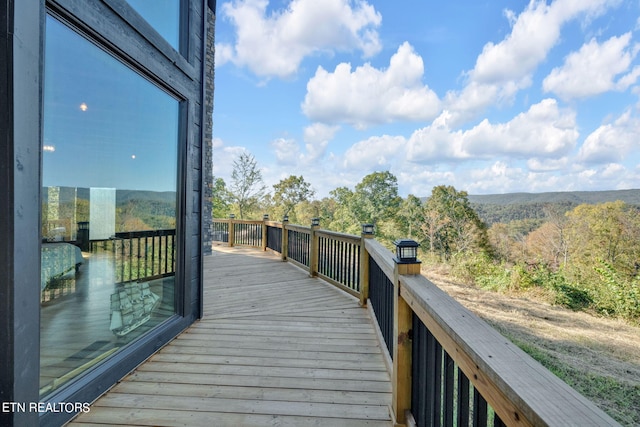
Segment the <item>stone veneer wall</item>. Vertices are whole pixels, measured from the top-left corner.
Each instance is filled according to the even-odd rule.
[[[213,186],[213,143],[212,139],[213,121],[214,81],[214,56],[215,50],[214,46],[215,24],[215,2],[209,1],[209,7],[207,7],[207,26],[206,55],[205,62],[206,72],[205,121],[205,138],[203,146],[203,154],[205,163],[204,170],[205,175],[203,193],[204,200],[202,225],[203,255],[211,254],[212,250],[213,236],[212,206]]]

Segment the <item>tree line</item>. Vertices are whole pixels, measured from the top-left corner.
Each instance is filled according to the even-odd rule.
[[[232,213],[243,219],[260,219],[266,213],[274,220],[280,220],[286,215],[291,223],[309,224],[314,217],[320,218],[322,228],[352,234],[359,234],[363,223],[374,224],[378,240],[390,247],[396,238],[411,238],[420,243],[420,255],[424,265],[444,268],[457,278],[485,288],[506,292],[531,292],[553,303],[576,309],[590,310],[606,316],[623,318],[637,322],[640,318],[640,210],[621,201],[593,204],[568,205],[558,204],[540,204],[534,218],[496,222],[489,226],[482,219],[476,205],[470,203],[467,192],[443,185],[434,187],[429,197],[422,199],[414,195],[399,197],[397,178],[388,171],[375,172],[366,176],[352,188],[340,187],[331,191],[329,196],[318,200],[310,184],[301,176],[291,175],[274,185],[272,191],[267,190],[254,157],[245,152],[235,160],[230,183],[214,176],[213,217],[223,218]]]

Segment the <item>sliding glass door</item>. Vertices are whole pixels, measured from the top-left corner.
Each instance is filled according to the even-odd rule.
[[[76,378],[176,313],[176,231],[178,175],[179,101],[125,64],[54,17],[46,18],[41,224],[41,317],[40,396],[45,396]]]

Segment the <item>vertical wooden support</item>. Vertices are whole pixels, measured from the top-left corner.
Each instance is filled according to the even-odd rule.
[[[262,250],[265,251],[266,251],[267,247],[267,228],[268,230],[267,221],[269,220],[265,219],[264,218],[262,225]]]
[[[233,247],[235,243],[235,224],[233,219],[229,219],[228,222],[229,226],[228,227],[228,238],[229,242],[228,243],[229,247]]]
[[[410,264],[400,264],[396,262],[394,270],[394,314],[393,337],[394,341],[393,356],[392,391],[392,407],[394,426],[406,426],[406,412],[411,409],[412,342],[411,338],[412,320],[412,310],[400,295],[400,275],[412,275],[420,273],[420,263]]]
[[[287,229],[288,221],[289,220],[283,219],[282,224],[281,246],[281,260],[283,261],[287,261],[288,247],[288,233]]]
[[[375,237],[371,234],[361,233],[360,254],[360,270],[359,274],[360,278],[360,304],[362,307],[366,307],[369,294],[369,256],[368,252],[366,248],[365,240]]]
[[[318,275],[319,245],[319,239],[316,232],[319,228],[319,225],[311,225],[310,230],[310,238],[309,247],[310,245],[309,270],[310,276],[314,277]]]

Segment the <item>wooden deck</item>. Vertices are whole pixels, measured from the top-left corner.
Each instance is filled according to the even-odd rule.
[[[216,246],[213,255],[205,259],[205,316],[93,404],[90,412],[81,415],[72,422],[73,426],[108,425],[156,426],[390,426],[391,385],[374,329],[366,310],[360,307],[356,299],[271,254],[252,249],[241,249]]]

